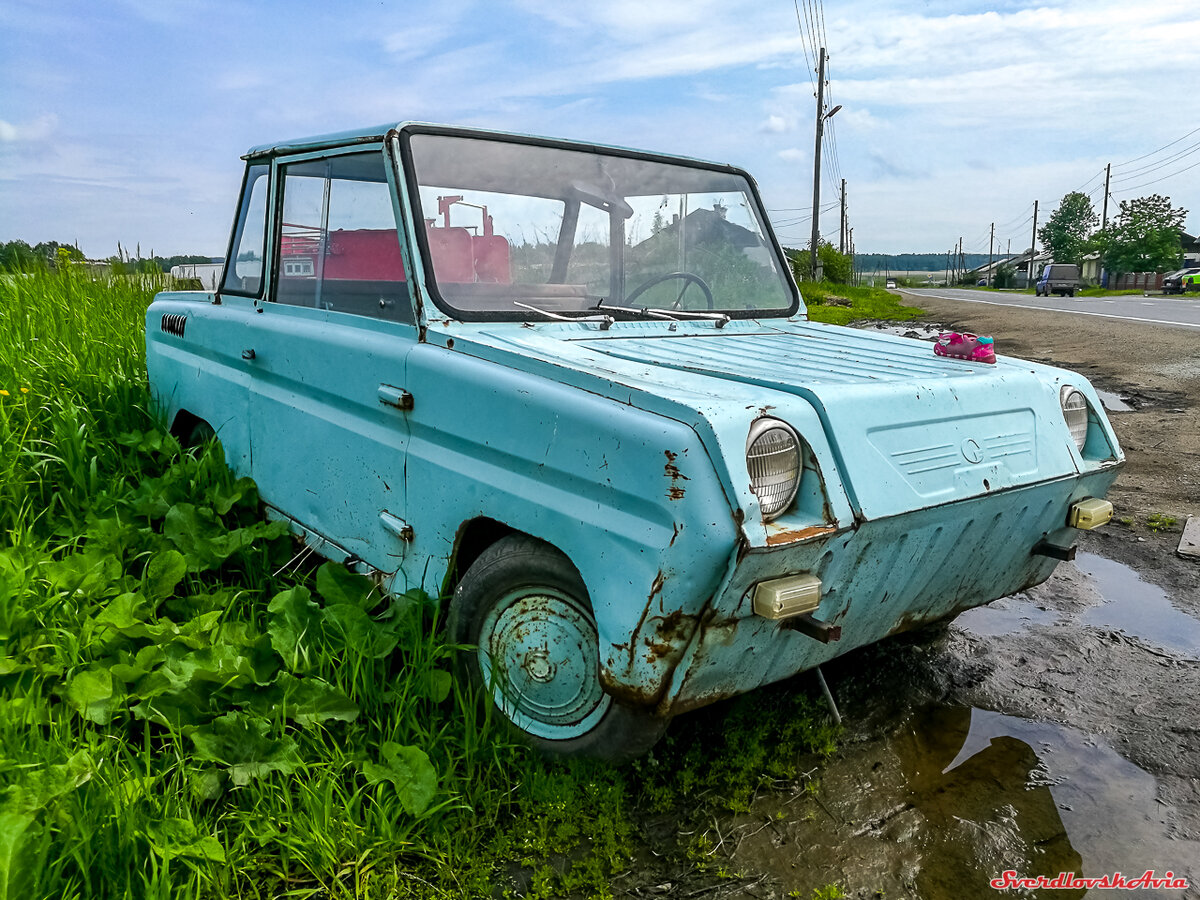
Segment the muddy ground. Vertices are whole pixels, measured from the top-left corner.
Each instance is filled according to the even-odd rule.
[[[1175,554],[1185,516],[1200,511],[1200,332],[1067,314],[919,298],[930,323],[996,336],[997,352],[1073,368],[1087,375],[1114,407],[1130,407],[1110,414],[1129,461],[1110,494],[1119,522],[1081,537],[1078,556],[1033,590],[966,613],[948,627],[896,638],[845,656],[824,669],[846,722],[839,752],[821,768],[815,798],[803,783],[774,786],[760,794],[749,814],[711,823],[712,867],[637,872],[613,886],[617,896],[803,898],[836,883],[848,897],[957,898],[1012,896],[1082,897],[1085,890],[993,890],[988,881],[1011,869],[1021,876],[1175,873],[1191,880],[1186,890],[1138,890],[1133,896],[1200,898],[1200,563]],[[670,836],[647,832],[652,854],[670,843]],[[1146,524],[1154,516],[1177,520],[1158,531]],[[1093,888],[1086,897],[1131,895]]]

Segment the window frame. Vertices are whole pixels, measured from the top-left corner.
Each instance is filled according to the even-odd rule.
[[[361,142],[277,156],[271,158],[272,194],[269,245],[271,249],[270,282],[269,290],[261,298],[262,302],[295,309],[310,309],[318,312],[353,316],[357,319],[416,329],[420,323],[420,314],[415,284],[406,244],[407,230],[403,216],[398,216],[392,177],[388,170],[392,163],[384,142],[376,143]],[[349,156],[367,156],[377,153],[381,160],[382,184],[389,194],[389,205],[395,225],[401,260],[405,270],[405,299],[410,314],[404,319],[391,319],[338,309],[323,309],[318,306],[304,306],[278,301],[278,292],[281,278],[283,209],[285,198],[286,167],[319,161],[331,162],[337,158]],[[314,265],[314,276],[317,280],[317,297],[322,290],[323,264],[319,259]],[[328,224],[328,208],[324,213],[326,229]]]
[[[258,300],[263,298],[271,269],[268,259],[269,234],[272,227],[272,202],[274,175],[271,159],[250,158],[245,166],[235,219],[231,231],[221,283],[217,294],[244,297]],[[261,176],[266,178],[266,201],[264,207],[262,244],[260,251],[263,268],[256,293],[227,287],[230,273],[236,273],[236,248],[240,245],[246,222],[246,215],[252,195],[250,174],[256,167],[265,170]]]
[[[415,233],[412,237],[422,262],[423,286],[431,300],[442,312],[460,321],[502,321],[515,322],[528,320],[503,310],[475,310],[456,307],[443,298],[434,273],[431,250],[422,224],[425,213],[420,200],[420,189],[410,140],[416,135],[433,135],[528,145],[579,152],[589,152],[650,162],[676,165],[743,177],[762,217],[765,241],[777,264],[791,301],[787,308],[719,311],[732,319],[791,318],[801,309],[799,290],[786,257],[771,226],[756,182],[749,173],[738,167],[688,158],[595,144],[448,126],[408,124],[399,129],[402,166]]]

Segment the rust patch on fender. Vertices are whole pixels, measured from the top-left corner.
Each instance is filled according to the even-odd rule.
[[[789,531],[783,530],[767,535],[766,542],[768,546],[775,546],[807,540],[814,537],[831,534],[837,531],[836,526],[813,526]]]
[[[675,464],[678,455],[668,450],[664,452],[667,459],[664,471],[671,483],[667,490],[666,496],[671,500],[677,500],[682,499],[685,493],[685,489],[677,483],[680,481],[689,480],[687,476],[683,475]]]

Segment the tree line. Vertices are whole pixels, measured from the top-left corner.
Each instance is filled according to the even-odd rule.
[[[27,272],[70,264],[80,264],[86,261],[84,254],[77,246],[53,241],[41,242],[32,246],[21,239],[0,243],[0,270],[15,272]],[[186,264],[209,263],[212,257],[199,255],[182,255],[141,257],[140,249],[132,256],[118,244],[118,253],[100,261],[107,263],[114,274],[155,273],[169,273],[172,266]]]
[[[1182,234],[1187,210],[1173,207],[1169,197],[1157,194],[1121,202],[1118,214],[1103,228],[1097,228],[1101,221],[1087,195],[1076,190],[1065,195],[1038,234],[1043,246],[1050,251],[1054,262],[1082,264],[1085,259],[1098,252],[1103,267],[1113,274],[1168,271],[1180,267],[1183,259]]]

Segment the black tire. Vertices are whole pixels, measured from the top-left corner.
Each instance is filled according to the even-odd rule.
[[[663,734],[668,721],[643,709],[626,706],[604,693],[599,681],[599,648],[591,605],[584,582],[568,558],[555,547],[526,535],[514,534],[497,541],[476,559],[457,586],[449,609],[448,630],[451,641],[466,646],[459,664],[508,728],[547,755],[594,758],[614,762],[629,760],[647,752]],[[499,680],[495,668],[503,665]]]
[[[212,426],[206,421],[202,419],[196,419],[186,433],[184,439],[184,446],[190,448],[197,448],[210,441],[216,440],[216,433]]]

